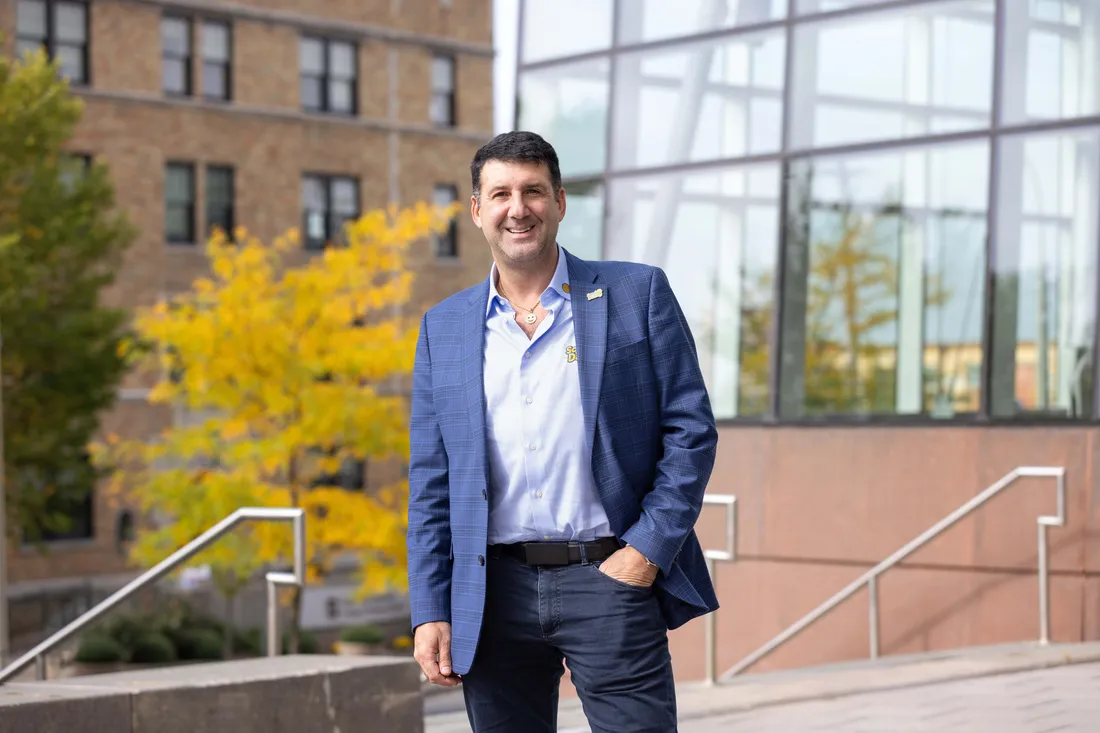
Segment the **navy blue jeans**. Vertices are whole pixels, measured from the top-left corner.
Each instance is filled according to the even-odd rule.
[[[676,729],[676,700],[666,629],[653,589],[630,586],[601,573],[597,563],[552,567],[531,567],[507,556],[488,556],[485,610],[476,657],[462,684],[466,708],[474,733],[557,733],[558,690],[565,660],[593,733],[674,733]]]

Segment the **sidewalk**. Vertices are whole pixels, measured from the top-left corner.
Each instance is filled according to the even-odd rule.
[[[994,733],[1029,733],[1050,730],[1093,732],[1100,731],[1100,643],[1040,646],[1031,643],[854,662],[823,667],[744,676],[714,688],[692,683],[677,689],[682,733],[832,731],[838,733],[921,731],[974,731]],[[427,702],[426,733],[468,733],[470,729],[459,696],[449,693]],[[563,700],[559,710],[559,732],[584,733],[588,728],[578,700]],[[447,708],[449,698],[453,712],[430,714]]]

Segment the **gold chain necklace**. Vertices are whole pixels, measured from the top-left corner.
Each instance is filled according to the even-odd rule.
[[[537,316],[535,313],[535,309],[541,304],[541,299],[536,302],[535,306],[528,308],[512,300],[504,291],[498,281],[498,290],[511,304],[529,312],[524,318],[524,321],[528,324],[534,324],[537,320]]]

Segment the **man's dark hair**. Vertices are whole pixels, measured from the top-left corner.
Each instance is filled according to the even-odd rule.
[[[490,161],[542,163],[546,164],[549,170],[553,191],[556,196],[562,185],[558,158],[554,149],[549,143],[536,133],[524,131],[513,131],[498,135],[479,149],[471,162],[472,193],[475,198],[480,201],[480,182],[481,172],[486,162]]]

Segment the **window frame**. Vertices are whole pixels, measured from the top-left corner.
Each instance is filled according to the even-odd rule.
[[[303,112],[310,114],[320,114],[353,117],[359,115],[359,95],[358,91],[359,77],[359,44],[353,40],[303,33],[299,36],[299,103]],[[352,75],[348,77],[333,77],[331,61],[331,47],[335,44],[351,47],[352,60]],[[307,72],[302,68],[301,57],[302,44],[307,42],[319,43],[321,47],[321,70],[319,75],[314,71]],[[341,81],[349,84],[350,98],[350,108],[346,110],[333,109],[329,85],[335,81]],[[302,83],[307,78],[317,80],[320,92],[320,105],[316,107],[307,105],[301,94]]]
[[[195,56],[194,52],[195,30],[193,19],[189,16],[172,13],[164,13],[161,18],[161,92],[167,96],[177,98],[183,98],[192,96],[194,92],[194,79],[193,68]],[[164,27],[167,22],[176,22],[183,23],[186,28],[186,53],[181,56],[169,52],[164,41]],[[170,90],[166,88],[164,72],[168,61],[183,63],[184,81],[182,91]]]
[[[457,218],[452,218],[449,223],[447,231],[443,234],[432,233],[433,253],[436,260],[447,261],[459,260],[460,256],[458,245],[458,233]],[[448,205],[458,202],[458,188],[456,184],[437,183],[433,190],[433,202],[438,205],[444,205],[440,198],[439,193],[446,192],[449,196]]]
[[[197,95],[205,100],[215,102],[227,102],[232,101],[234,88],[232,76],[234,49],[233,24],[229,19],[210,17],[202,17],[200,24],[201,28],[198,58],[201,65],[201,88],[197,90]],[[226,36],[226,59],[222,60],[210,60],[206,56],[202,41],[209,26],[223,26]],[[221,68],[224,74],[225,92],[224,96],[209,94],[206,87],[207,69],[212,66]]]
[[[432,58],[430,83],[431,101],[429,105],[429,115],[434,126],[441,128],[453,128],[458,126],[457,113],[457,62],[454,55],[441,53],[435,53]],[[449,67],[449,83],[447,88],[436,88],[435,69],[435,64],[440,61],[446,61]],[[435,102],[440,99],[445,100],[446,119],[439,119],[434,116],[436,107]]]
[[[169,160],[165,162],[164,173],[164,235],[166,243],[177,245],[194,245],[196,241],[198,228],[196,224],[196,166],[193,161]],[[169,200],[168,184],[169,171],[172,167],[188,171],[189,177],[189,203],[175,203],[175,205],[186,207],[189,232],[189,237],[175,237],[168,231],[169,217],[169,209],[172,204]]]
[[[15,9],[16,21],[15,38],[16,50],[20,43],[35,43],[45,48],[51,61],[57,61],[57,51],[59,47],[73,48],[74,44],[70,42],[59,42],[55,28],[55,19],[58,5],[68,5],[80,7],[83,14],[83,41],[79,48],[81,56],[82,78],[78,80],[66,76],[72,86],[89,87],[93,84],[90,63],[91,24],[90,17],[90,3],[86,0],[17,0]],[[20,33],[18,27],[18,19],[19,7],[24,3],[43,5],[45,12],[45,38],[31,38]]]
[[[336,213],[333,207],[335,186],[339,183],[350,183],[354,187],[356,211],[342,221],[356,218],[362,214],[361,188],[360,177],[351,175],[312,172],[306,171],[301,175],[301,220],[302,224],[301,237],[304,249],[311,251],[322,251],[331,245],[340,243],[339,232],[334,231],[333,220]],[[324,201],[321,211],[324,223],[324,234],[321,240],[309,237],[309,216],[314,210],[307,207],[304,192],[308,179],[320,184]]]

